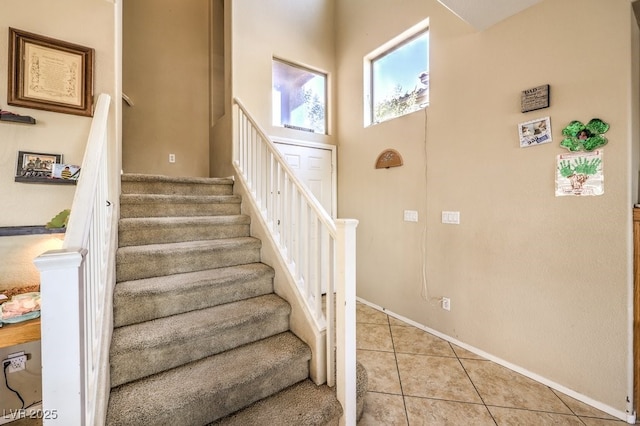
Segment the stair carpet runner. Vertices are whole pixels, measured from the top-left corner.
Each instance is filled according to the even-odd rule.
[[[122,178],[121,212],[119,224],[119,246],[116,256],[116,284],[114,292],[114,328],[110,352],[111,388],[106,425],[244,425],[314,425],[337,424],[342,412],[333,389],[325,385],[317,386],[309,378],[310,348],[289,330],[290,305],[273,292],[274,270],[260,261],[261,241],[249,235],[250,218],[241,214],[241,198],[233,193],[233,180],[225,178],[175,178],[151,175],[125,174]]]

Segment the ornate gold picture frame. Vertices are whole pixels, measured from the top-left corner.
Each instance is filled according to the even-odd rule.
[[[9,28],[9,39],[8,104],[23,107],[86,116],[93,116],[93,83],[94,49],[11,28]]]

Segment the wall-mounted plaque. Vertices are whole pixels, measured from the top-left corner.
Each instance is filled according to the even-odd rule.
[[[550,91],[550,87],[548,84],[521,91],[521,112],[523,113],[527,112],[541,109],[549,107],[550,103],[549,97]]]

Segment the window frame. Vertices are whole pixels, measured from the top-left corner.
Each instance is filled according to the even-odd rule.
[[[429,18],[426,18],[400,34],[383,44],[368,54],[363,57],[363,70],[364,94],[363,98],[364,104],[364,128],[404,116],[404,114],[385,120],[379,122],[375,121],[373,99],[374,95],[373,70],[373,66],[374,62],[380,59],[402,47],[426,33],[429,33],[429,40],[427,56],[427,62],[429,65],[429,52],[431,44]],[[426,104],[418,109],[418,111],[428,107],[429,99]]]
[[[271,122],[274,127],[285,128],[293,130],[307,131],[314,134],[325,135],[329,135],[329,76],[328,72],[307,65],[294,62],[277,56],[273,56],[271,61],[272,75],[271,89],[272,93],[271,112]],[[273,98],[273,92],[275,83],[274,72],[274,62],[294,68],[310,74],[313,74],[324,79],[324,92],[323,96],[324,108],[324,128],[322,132],[320,132],[314,129],[311,131],[304,128],[289,124],[289,125],[282,123],[282,119],[280,120],[280,124],[276,124],[274,117]]]

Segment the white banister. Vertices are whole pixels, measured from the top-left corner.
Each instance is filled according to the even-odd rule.
[[[326,346],[326,378],[328,386],[336,386],[336,394],[343,407],[341,424],[356,425],[356,357],[355,334],[355,269],[356,229],[358,221],[354,219],[333,220],[307,188],[295,175],[273,142],[250,115],[238,99],[234,99],[233,130],[233,165],[236,173],[249,194],[274,242],[295,286],[318,330],[325,332]],[[326,292],[325,313],[323,313],[322,292]]]
[[[109,95],[101,94],[97,102],[68,223],[62,249],[45,252],[33,261],[41,272],[41,327],[43,423],[68,426],[103,425],[108,397],[108,353],[111,329],[111,293],[114,264],[115,242],[112,223],[112,205],[107,199],[110,167],[107,152],[107,127],[110,99]]]
[[[356,294],[355,284],[356,271],[355,267],[356,263],[355,230],[358,222],[352,219],[337,220],[337,228],[336,265],[337,269],[336,306],[345,307],[336,309],[336,338],[337,378],[338,382],[336,390],[340,401],[344,401],[343,406],[344,411],[343,415],[344,425],[356,425],[356,357],[351,355],[356,353]]]

